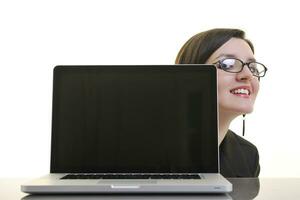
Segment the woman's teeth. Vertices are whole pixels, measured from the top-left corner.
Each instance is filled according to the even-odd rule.
[[[246,89],[235,89],[237,90],[232,90],[231,93],[236,94],[243,94],[250,95],[250,91]]]

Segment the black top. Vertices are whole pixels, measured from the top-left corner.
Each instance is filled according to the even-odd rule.
[[[220,166],[221,174],[225,177],[258,177],[260,170],[259,160],[259,156],[257,148],[253,144],[239,136],[230,130],[229,129],[220,146]]]

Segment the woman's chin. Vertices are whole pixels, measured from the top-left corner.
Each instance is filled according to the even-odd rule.
[[[236,115],[249,114],[253,112],[253,107],[251,106],[252,107],[247,107],[243,106],[245,107],[234,107],[220,108],[220,112],[222,110],[228,112],[234,113]]]

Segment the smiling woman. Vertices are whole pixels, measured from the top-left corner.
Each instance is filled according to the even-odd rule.
[[[187,41],[181,49],[176,58],[176,64],[213,64],[220,70],[217,70],[218,76],[218,89],[219,111],[219,138],[220,160],[220,170],[222,175],[226,177],[258,177],[260,170],[258,149],[253,144],[239,136],[229,129],[229,125],[236,117],[250,113],[253,111],[255,100],[259,90],[259,81],[266,73],[267,69],[262,63],[256,62],[254,55],[254,48],[251,42],[245,38],[245,34],[242,30],[236,29],[214,29],[199,33]]]

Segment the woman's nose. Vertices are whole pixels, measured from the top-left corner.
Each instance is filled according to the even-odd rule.
[[[253,77],[253,74],[252,73],[247,65],[246,64],[243,68],[243,70],[241,72],[237,73],[237,79],[240,80],[245,80],[243,81],[248,80],[250,81]]]

